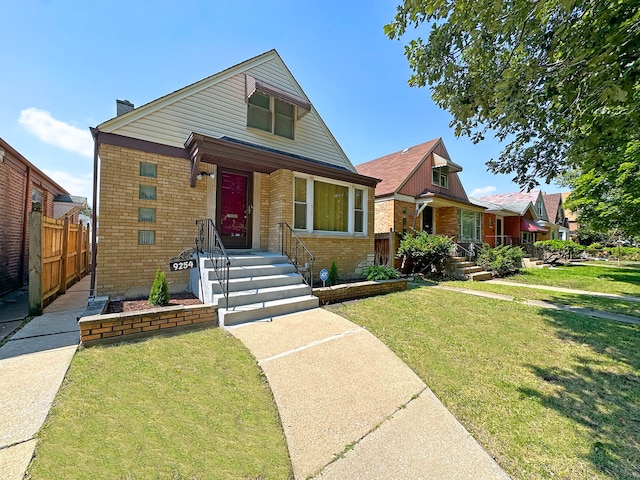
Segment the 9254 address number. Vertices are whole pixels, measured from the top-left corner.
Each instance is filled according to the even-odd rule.
[[[196,263],[195,260],[188,260],[186,261],[170,262],[170,271],[176,271],[194,268],[196,267]]]

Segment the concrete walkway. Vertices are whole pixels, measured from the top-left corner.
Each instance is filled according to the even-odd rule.
[[[296,479],[314,478],[321,479],[508,479],[507,475],[447,410],[413,371],[381,342],[366,330],[322,308],[276,318],[272,321],[247,324],[228,330],[249,348],[268,378],[281,418]]]
[[[87,276],[46,308],[42,316],[34,317],[29,323],[12,335],[0,350],[0,480],[21,480],[32,457],[36,443],[35,437],[45,420],[79,343],[79,334],[77,318],[86,309],[89,290],[89,277]]]
[[[505,285],[513,287],[531,288],[541,290],[553,291],[557,292],[574,294],[594,296],[605,298],[636,302],[640,302],[640,297],[620,295],[621,294],[611,294],[581,290],[543,285],[527,284],[506,281],[506,280],[497,280],[490,280],[484,283],[491,283],[501,285]]]

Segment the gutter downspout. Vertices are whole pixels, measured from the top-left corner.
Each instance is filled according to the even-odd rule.
[[[94,158],[93,181],[93,213],[92,217],[93,223],[91,243],[91,274],[89,295],[90,299],[95,299],[96,293],[96,272],[97,250],[97,200],[98,167],[99,149],[99,130],[96,128],[90,128],[90,130],[94,139]]]

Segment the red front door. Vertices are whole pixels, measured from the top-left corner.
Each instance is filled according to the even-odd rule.
[[[253,209],[252,200],[252,173],[218,170],[217,183],[217,227],[225,247],[242,248],[251,248],[251,214]]]

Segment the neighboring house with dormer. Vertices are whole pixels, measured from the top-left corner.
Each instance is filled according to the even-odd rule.
[[[119,115],[92,129],[100,156],[99,247],[97,255],[97,294],[136,296],[148,294],[157,267],[167,271],[169,259],[194,246],[194,239],[203,233],[196,230],[196,221],[207,219],[214,225],[225,248],[250,252],[279,252],[289,227],[315,257],[316,272],[336,262],[342,279],[355,276],[358,269],[373,257],[374,239],[373,214],[375,179],[358,173],[302,89],[274,49],[137,108],[127,101],[119,101]],[[167,272],[171,291],[187,290],[189,281],[188,271]]]
[[[496,215],[496,220],[501,219],[503,223],[503,236],[505,244],[514,245],[531,245],[539,240],[545,240],[551,238],[549,233],[551,224],[549,221],[541,190],[533,190],[529,192],[518,192],[485,196],[479,197],[480,201],[493,204],[504,210],[518,214],[513,216]]]
[[[542,193],[543,199],[550,224],[550,233],[551,239],[569,240],[570,229],[569,228],[569,221],[565,213],[563,202],[563,198],[561,193],[548,194]]]
[[[357,165],[358,172],[364,175],[382,179],[375,189],[375,230],[378,235],[393,231],[402,234],[416,230],[450,237],[460,244],[482,243],[482,213],[485,209],[470,202],[458,175],[462,170],[461,166],[452,161],[441,138],[433,140]]]
[[[569,229],[569,238],[576,235],[580,227],[580,225],[574,212],[565,208],[564,209],[564,214],[567,221],[567,226]],[[562,199],[564,205],[571,192],[562,192]]]

